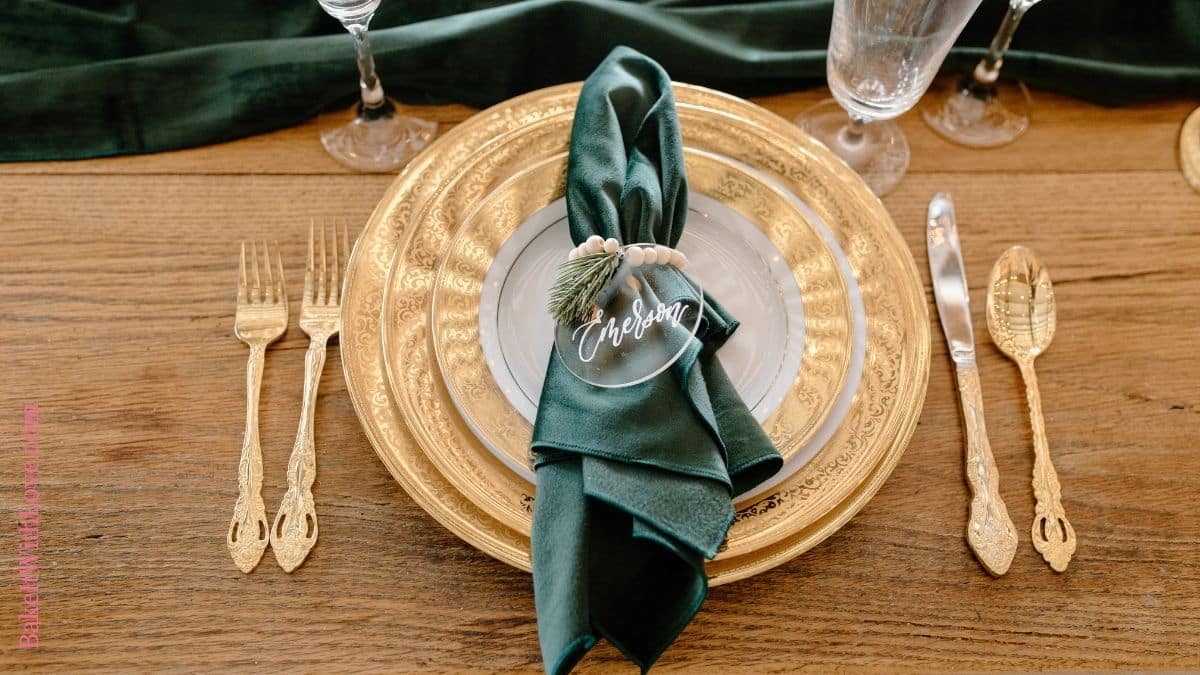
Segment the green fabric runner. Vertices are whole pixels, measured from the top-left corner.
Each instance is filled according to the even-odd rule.
[[[11,0],[0,4],[0,160],[78,158],[173,149],[226,140],[295,124],[331,107],[350,104],[358,91],[350,37],[311,0]],[[745,94],[792,90],[823,82],[831,0],[781,0],[776,2],[547,0],[384,0],[370,32],[387,92],[409,102],[460,102],[481,106],[542,86],[581,79],[617,44],[629,44],[661,62],[677,79]],[[1021,24],[1003,75],[1101,103],[1122,103],[1158,97],[1200,97],[1200,3],[1195,0],[1048,0],[1033,8]],[[946,67],[965,71],[980,56],[1006,7],[1001,0],[987,0],[967,27]]]
[[[601,389],[572,375],[552,352],[531,443],[539,479],[532,531],[533,572],[540,641],[547,673],[566,673],[603,636],[643,669],[648,669],[693,617],[708,592],[703,559],[714,557],[734,517],[732,497],[774,474],[782,464],[779,454],[738,395],[714,354],[738,326],[736,319],[707,297],[697,341],[676,334],[691,347],[667,370],[645,382],[625,388]],[[585,82],[575,114],[568,166],[567,206],[572,238],[578,244],[594,234],[628,243],[657,243],[676,246],[687,217],[687,187],[682,144],[670,81],[659,65],[629,48],[617,48]],[[695,308],[698,295],[690,280],[672,266],[647,271],[644,297],[685,301]]]

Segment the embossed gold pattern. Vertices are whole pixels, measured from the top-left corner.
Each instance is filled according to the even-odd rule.
[[[499,390],[484,359],[480,342],[478,313],[482,284],[496,251],[522,221],[563,195],[566,155],[559,154],[542,161],[505,182],[476,205],[467,204],[447,212],[471,211],[450,243],[434,283],[430,326],[422,326],[422,316],[408,314],[385,323],[385,360],[403,352],[411,366],[401,372],[412,374],[436,369],[444,374],[471,425],[484,431],[516,461],[525,461],[532,427]],[[720,200],[759,224],[785,256],[805,300],[806,341],[803,365],[789,393],[765,424],[785,459],[800,451],[829,412],[849,369],[851,309],[847,290],[834,257],[820,236],[786,197],[736,165],[717,156],[690,149],[685,152],[691,188]],[[427,439],[426,453],[457,488],[475,500],[489,500],[489,513],[509,508],[509,522],[524,532],[530,521],[521,496],[533,489],[511,471],[494,469],[495,461],[453,407],[443,409],[409,382],[393,382],[393,389],[420,393],[409,410],[404,396],[397,397],[412,429],[437,426],[416,436]],[[405,334],[431,329],[438,364],[418,340],[391,348],[390,325],[402,325]],[[406,295],[424,292],[424,284],[400,284],[393,296],[398,306],[419,306],[423,303]],[[426,275],[419,262],[429,258],[398,259],[393,270]],[[732,536],[727,546],[735,551],[742,546],[740,539]],[[437,228],[437,219],[421,217],[420,221]],[[752,537],[755,531],[744,528],[739,537]],[[432,420],[434,414],[446,414],[446,419]],[[451,187],[442,197],[455,193]]]
[[[867,502],[896,464],[918,418],[928,373],[928,317],[923,294],[911,255],[883,208],[858,177],[815,142],[783,120],[744,101],[700,88],[676,85],[686,145],[743,161],[800,197],[833,230],[857,277],[868,316],[866,367],[849,414],[834,438],[792,478],[740,511],[733,531],[767,524],[737,552],[728,547],[707,568],[714,585],[743,578],[795,556],[835,531]],[[469,214],[431,205],[431,199],[452,183],[464,201],[476,202],[515,172],[501,172],[517,146],[528,165],[564,153],[578,83],[535,92],[480,113],[439,140],[397,179],[372,217],[352,257],[344,306],[343,355],[349,389],[368,435],[391,472],[424,508],[455,533],[498,559],[529,570],[527,522],[532,496],[518,491],[516,501],[522,520],[508,525],[454,487],[415,442],[399,415],[393,396],[454,412],[437,372],[413,372],[403,349],[430,346],[428,328],[405,334],[403,320],[428,312],[427,297],[434,281],[433,271],[458,224]],[[388,257],[419,260],[425,271],[418,276],[395,270],[397,295],[381,308]],[[393,380],[405,383],[394,392],[387,386],[381,361],[380,332],[388,333]],[[470,165],[498,167],[463,176],[457,168],[477,149],[481,154]],[[386,325],[380,325],[380,309],[387,309]],[[512,474],[494,459],[496,470]]]

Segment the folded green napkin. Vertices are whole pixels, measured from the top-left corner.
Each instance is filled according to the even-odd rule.
[[[694,617],[708,591],[703,559],[714,557],[733,520],[732,497],[778,472],[782,459],[738,395],[714,354],[739,324],[711,298],[706,297],[698,338],[669,369],[642,384],[616,389],[597,388],[577,378],[551,353],[531,446],[539,479],[532,531],[534,580],[540,642],[547,672],[566,673],[603,636],[645,671]],[[568,168],[567,204],[572,238],[578,244],[595,234],[627,243],[652,242],[675,247],[687,217],[687,185],[678,120],[668,76],[658,64],[632,49],[618,46],[584,83],[575,115]],[[694,286],[674,267],[657,267],[647,279],[663,301],[698,299]]]

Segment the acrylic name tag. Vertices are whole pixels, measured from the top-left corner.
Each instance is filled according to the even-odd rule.
[[[652,255],[649,264],[642,252],[628,254],[634,248],[646,249],[649,245],[628,245],[618,249],[619,258],[614,270],[595,300],[590,313],[583,317],[557,322],[555,344],[559,358],[569,371],[582,380],[596,386],[611,388],[627,387],[647,381],[666,370],[687,351],[698,329],[703,310],[703,293],[698,283],[685,277],[677,270],[660,269],[670,265],[668,255],[661,256],[668,262],[657,263]],[[663,298],[666,284],[678,287],[670,297]],[[680,300],[680,288],[687,291]]]

